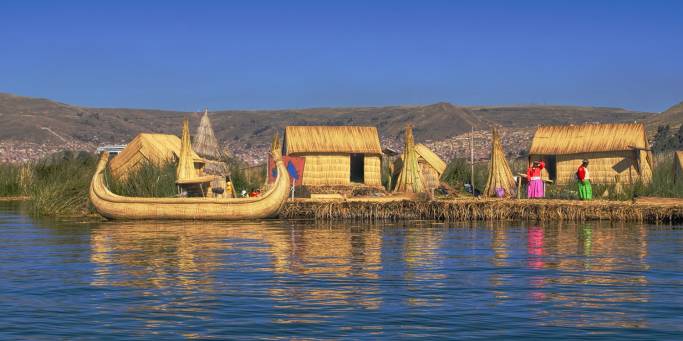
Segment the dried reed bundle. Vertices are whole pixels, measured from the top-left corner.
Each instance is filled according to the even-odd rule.
[[[196,183],[209,182],[215,178],[212,176],[202,176],[198,175],[194,165],[193,151],[190,142],[189,125],[189,121],[186,117],[183,122],[183,126],[181,142],[180,154],[176,171],[176,183],[180,184],[183,183]]]
[[[514,190],[515,184],[512,172],[505,155],[499,134],[494,127],[492,134],[492,148],[489,166],[488,178],[484,193],[486,196],[493,197],[498,196],[498,191],[502,190],[505,197],[510,197]]]
[[[199,127],[198,126],[192,146],[195,152],[202,157],[212,160],[220,160],[223,154],[217,139],[215,136],[208,114],[208,110],[205,110],[204,114],[201,119]]]
[[[424,185],[420,176],[420,171],[414,146],[414,140],[412,130],[412,126],[408,125],[406,127],[405,145],[402,157],[403,162],[401,171],[396,181],[394,192],[420,193],[425,191]]]

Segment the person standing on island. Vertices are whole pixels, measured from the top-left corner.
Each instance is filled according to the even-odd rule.
[[[579,194],[579,198],[582,200],[592,200],[592,189],[590,181],[590,177],[588,167],[590,160],[584,159],[578,169],[576,175],[577,175]]]
[[[528,168],[527,173],[527,177],[528,183],[527,190],[528,198],[544,198],[544,185],[543,181],[541,177],[541,172],[545,165],[542,160],[536,160],[538,161],[533,161],[532,165]]]

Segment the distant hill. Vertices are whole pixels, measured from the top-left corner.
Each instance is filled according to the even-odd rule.
[[[534,127],[538,125],[549,125],[578,124],[595,122],[600,123],[643,121],[652,116],[652,113],[632,111],[619,108],[597,107],[571,106],[539,105],[531,105],[521,106],[495,106],[467,107],[473,114],[485,120],[492,121],[505,127],[514,128],[525,128]]]
[[[217,137],[221,140],[247,144],[267,143],[276,129],[282,130],[286,125],[366,125],[377,126],[382,136],[390,138],[399,138],[403,133],[405,125],[411,122],[414,126],[417,141],[440,140],[468,131],[473,127],[478,130],[487,129],[494,125],[515,128],[527,128],[542,124],[559,124],[593,122],[617,122],[647,119],[651,114],[616,108],[604,108],[561,106],[490,106],[465,107],[446,103],[437,103],[432,105],[343,108],[318,108],[289,110],[219,111],[209,111]],[[180,134],[182,117],[190,116],[193,130],[199,122],[200,114],[146,109],[110,109],[80,107],[48,100],[0,93],[0,140],[13,140],[43,143],[58,143],[71,139],[95,143],[125,142],[140,132],[159,132]]]
[[[683,101],[671,107],[665,111],[659,114],[654,115],[649,118],[647,122],[651,130],[656,130],[656,127],[660,126],[669,125],[673,128],[676,128],[683,124]]]

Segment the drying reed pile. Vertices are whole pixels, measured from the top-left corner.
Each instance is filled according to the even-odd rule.
[[[412,126],[408,125],[405,130],[405,144],[402,156],[402,167],[395,184],[394,192],[411,193],[418,193],[425,192],[425,186],[421,178],[420,169],[418,163],[417,154],[415,150]]]
[[[193,150],[200,156],[212,160],[219,160],[222,156],[222,152],[214,131],[208,115],[208,110],[205,111],[196,132],[192,146]]]
[[[568,221],[606,220],[663,223],[674,223],[683,221],[683,205],[667,203],[640,203],[608,201],[596,201],[588,202],[564,200],[539,200],[457,199],[422,201],[417,200],[383,201],[376,200],[368,201],[323,201],[301,200],[288,201],[280,214],[281,219],[294,219],[339,220],[343,219],[368,221],[381,220],[438,220],[445,221],[490,220]]]
[[[497,192],[502,191],[502,196],[510,197],[514,191],[515,187],[515,183],[512,172],[505,155],[499,134],[494,127],[492,134],[492,149],[489,164],[489,169],[487,183],[483,194],[490,197],[500,196]]]

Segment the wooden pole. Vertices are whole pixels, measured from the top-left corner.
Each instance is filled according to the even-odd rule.
[[[474,129],[472,125],[471,130],[470,148],[471,150],[471,182],[472,194],[475,195],[474,174],[474,145],[473,141],[474,137]]]

